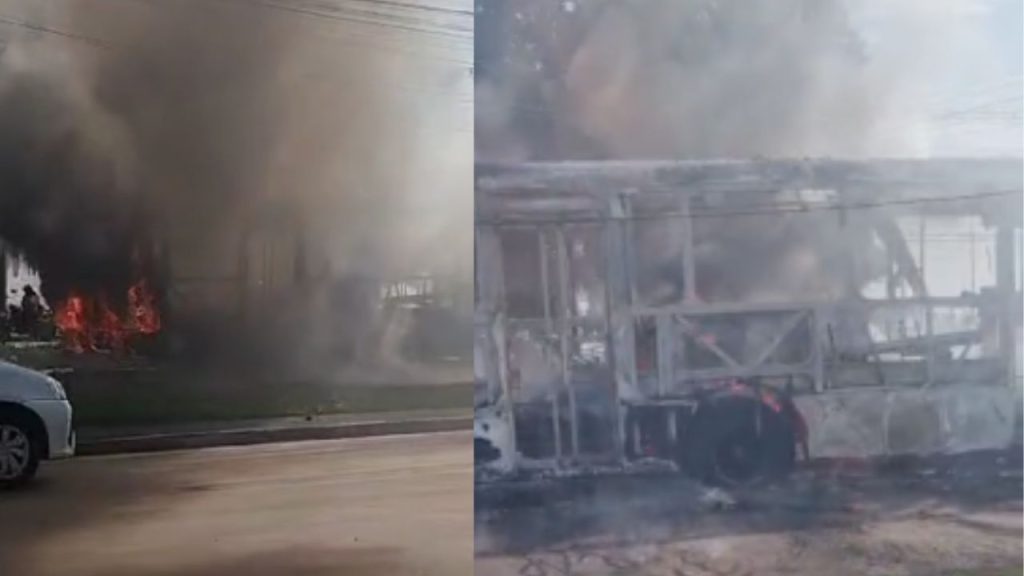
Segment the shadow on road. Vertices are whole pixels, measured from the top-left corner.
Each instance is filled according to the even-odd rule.
[[[38,482],[25,491],[0,494],[0,576],[197,576],[218,575],[267,576],[279,574],[471,574],[471,504],[469,435],[463,432],[420,436],[367,438],[358,440],[273,444],[259,446],[75,459],[45,467]]]
[[[155,499],[165,502],[188,498],[196,492],[196,485],[172,481],[158,470],[143,466],[135,470],[117,463],[118,458],[94,458],[44,464],[37,479],[24,488],[0,493],[0,564],[3,574],[32,574],[35,558],[60,552],[49,547],[50,543],[71,532],[86,530],[92,525],[101,525],[116,518],[128,516],[144,516],[155,510],[144,504]],[[172,462],[175,456],[166,456],[163,462]]]
[[[415,566],[402,565],[400,549],[385,547],[347,549],[325,549],[306,547],[291,547],[224,561],[204,562],[193,567],[161,568],[150,570],[135,567],[111,571],[106,569],[101,576],[224,576],[228,575],[267,576],[287,575],[292,576],[375,576],[385,574],[399,576],[406,574],[421,574]]]

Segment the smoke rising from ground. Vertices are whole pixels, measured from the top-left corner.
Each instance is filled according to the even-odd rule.
[[[410,38],[393,29],[272,9],[251,1],[185,2],[52,3],[47,10],[8,1],[5,16],[17,9],[53,30],[74,31],[75,38],[19,30],[10,36],[0,64],[0,209],[0,234],[40,272],[48,299],[62,298],[69,287],[121,293],[136,270],[132,248],[152,241],[169,243],[174,274],[209,280],[230,275],[237,266],[242,230],[247,226],[289,250],[303,242],[310,262],[304,273],[314,280],[353,274],[375,279],[432,272],[458,283],[468,283],[471,161],[470,111],[464,106],[471,88],[466,69],[431,56],[443,51],[415,34]],[[298,264],[277,264],[276,277],[289,277]]]
[[[138,269],[132,255],[167,230],[188,225],[187,234],[213,246],[245,217],[244,209],[260,198],[276,135],[284,118],[272,105],[274,72],[286,45],[286,36],[265,17],[238,14],[231,25],[196,10],[195,3],[178,3],[157,11],[92,10],[74,4],[58,21],[88,29],[102,29],[110,40],[100,45],[54,47],[49,38],[29,38],[12,44],[0,70],[3,132],[3,237],[39,271],[49,300],[62,299],[70,288],[121,295]]]
[[[26,70],[7,70],[0,79],[0,226],[4,239],[45,275],[44,292],[48,299],[65,296],[72,287],[85,291],[104,292],[111,287],[127,288],[131,280],[132,247],[143,237],[144,232],[138,228],[138,198],[133,195],[126,164],[120,156],[120,145],[107,117],[79,95],[65,92],[59,83]]]

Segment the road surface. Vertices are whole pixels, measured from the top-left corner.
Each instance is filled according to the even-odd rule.
[[[476,502],[476,573],[491,576],[610,576],[629,574],[649,576],[932,576],[1005,576],[1022,574],[1022,471],[1019,447],[1011,454],[974,455],[945,462],[923,462],[921,466],[886,470],[800,472],[781,486],[751,491],[706,490],[679,477],[607,478],[559,484],[501,499],[479,493]]]
[[[0,574],[24,576],[221,576],[233,573],[248,576],[293,575],[472,575],[473,543],[472,458],[469,433],[441,434],[279,444],[134,455],[83,458],[45,465],[38,482],[25,491],[0,494]]]

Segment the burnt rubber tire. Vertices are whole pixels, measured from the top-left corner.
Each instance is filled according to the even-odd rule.
[[[34,432],[34,427],[21,415],[0,412],[0,457],[10,456],[12,450],[17,450],[17,465],[10,461],[5,464],[0,462],[0,490],[14,489],[22,486],[31,480],[37,472],[41,457],[42,449],[39,444],[40,440]],[[6,449],[4,444],[6,439]]]
[[[730,396],[706,400],[701,404],[687,429],[680,459],[681,466],[689,475],[706,484],[724,487],[745,487],[775,482],[788,476],[795,468],[796,451],[794,426],[786,417],[752,398]],[[760,412],[760,433],[758,433],[758,412]]]

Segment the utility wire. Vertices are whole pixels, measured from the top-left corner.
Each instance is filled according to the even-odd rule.
[[[115,45],[107,41],[80,34],[65,31],[37,24],[12,19],[4,16],[0,16],[0,23],[23,28],[37,32],[54,35],[85,43],[100,49],[111,50],[118,49]]]
[[[428,27],[421,27],[397,24],[386,20],[417,22],[417,20],[404,17],[394,13],[390,14],[370,9],[347,8],[338,4],[331,6],[321,4],[321,8],[311,8],[287,4],[282,0],[216,0],[221,3],[247,6],[287,12],[318,18],[348,22],[364,23],[373,25],[390,26],[418,32],[444,34],[443,25],[437,26],[442,30],[433,30]],[[473,15],[469,12],[428,5],[418,6],[414,4],[389,0],[347,0],[350,4],[373,5],[410,10],[417,9],[433,12],[441,12],[461,17]],[[153,5],[160,5],[165,0],[129,0],[128,1],[141,2]],[[465,37],[452,34],[446,35],[456,39],[468,39]],[[471,35],[472,29],[461,29]],[[355,18],[343,14],[361,16]]]
[[[379,20],[354,19],[311,8],[293,7],[282,4],[280,0],[275,2],[267,0],[215,0],[223,4],[251,7],[297,13],[307,16],[350,23],[362,23],[385,26],[392,25],[384,20]],[[416,8],[417,6],[413,4],[394,2],[386,0],[346,0],[351,3],[359,2],[377,4],[390,7],[405,6]],[[122,0],[127,2],[144,3],[152,6],[167,7],[167,0]],[[376,15],[386,18],[390,17],[397,20],[399,16],[376,12],[368,12],[364,10],[353,10],[349,8],[348,12]],[[435,57],[440,60],[444,60],[471,67],[473,62],[462,60],[458,60]],[[435,6],[425,5],[422,9],[433,11],[453,11],[455,10]],[[408,50],[402,51],[422,55],[422,51]],[[340,11],[345,9],[339,7]]]
[[[306,16],[346,22],[353,22],[394,28],[421,33],[431,34],[456,40],[467,40],[472,41],[472,30],[460,30],[466,34],[453,33],[445,30],[441,27],[434,29],[413,25],[402,24],[379,19],[352,16],[353,12],[357,15],[360,11],[349,10],[349,15],[334,14],[320,10],[293,6],[270,0],[219,0],[223,2],[228,2],[236,4],[244,4],[274,10],[289,12]],[[382,15],[361,11],[365,14],[380,16]]]
[[[477,220],[478,224],[500,225],[545,224],[574,224],[597,223],[616,221],[639,221],[679,219],[724,218],[784,214],[807,214],[817,212],[841,212],[900,206],[911,206],[938,203],[990,199],[1019,194],[1019,191],[999,191],[964,195],[887,201],[883,202],[866,202],[831,205],[809,206],[768,210],[726,211],[702,210],[691,210],[689,214],[677,211],[669,211],[647,214],[637,214],[621,217],[606,216],[535,219],[520,221],[496,219],[487,219]]]
[[[93,37],[45,26],[12,19],[5,16],[0,15],[0,23],[23,28],[36,32],[53,35],[75,41],[81,42],[101,50],[122,52],[128,51],[128,47]],[[405,92],[417,96],[431,96],[440,97],[449,95],[449,91],[443,88],[439,89],[396,85],[386,87],[400,92]],[[325,82],[329,81],[330,77],[316,74],[307,74],[302,77]],[[451,61],[457,63],[462,62]]]
[[[36,32],[53,35],[87,44],[97,49],[113,51],[123,51],[127,49],[107,41],[88,36],[41,25],[16,20],[0,15],[0,24],[6,24],[23,28]],[[464,92],[460,90],[433,90],[397,85],[381,87],[385,90],[391,90],[412,95],[419,99],[425,96],[440,97],[447,97],[456,92]],[[451,130],[448,134],[464,134],[473,135],[473,130],[462,127]],[[327,82],[330,78],[319,75],[311,74],[303,76],[312,80]],[[1,56],[7,43],[0,43],[0,54]],[[473,104],[461,99],[457,103],[464,105]]]
[[[0,15],[0,23],[22,28],[35,32],[53,35],[67,39],[84,43],[102,50],[121,51],[126,50],[127,48],[102,39],[63,30],[47,26],[14,19]],[[394,90],[411,94],[420,97],[424,95],[439,97],[448,96],[450,91],[442,90],[425,90],[418,88],[394,85],[387,88]],[[374,2],[388,5],[416,7],[414,5],[397,2],[388,2],[384,0],[349,0],[353,1]],[[319,75],[311,74],[304,77],[324,81],[330,78]],[[238,3],[245,3],[260,2],[260,0],[220,0]],[[452,131],[460,134],[473,133],[470,131],[463,128]],[[467,61],[448,60],[457,64],[470,65]],[[423,7],[428,9],[445,10],[439,7]],[[6,46],[4,42],[0,47],[0,54]],[[459,103],[471,104],[460,99]],[[422,52],[411,52],[422,56]],[[138,1],[151,2],[151,0],[134,0]],[[345,20],[337,17],[333,19]]]
[[[999,108],[1000,105],[1011,105],[1021,102],[1020,97],[1008,96],[1000,99],[961,108],[953,108],[934,113],[932,118],[938,121],[947,122],[970,118],[974,116],[987,114],[997,116],[1008,115],[1010,120],[1019,118],[1019,111],[1015,108]],[[548,116],[557,112],[556,107],[549,103],[544,103],[540,105],[520,103],[512,103],[501,107],[530,115],[539,116]],[[668,111],[672,107],[668,103],[661,106]]]
[[[48,34],[83,43],[102,50],[123,50],[128,48],[105,40],[77,33],[15,19],[0,15],[0,24],[18,27],[39,33]],[[447,62],[470,68],[474,65],[470,61],[433,55],[429,55],[422,51],[398,48],[377,43],[355,42],[331,34],[332,39],[338,40],[345,44],[376,48],[387,51],[405,53],[429,59]],[[261,0],[220,0],[227,2],[244,2],[249,3]],[[350,22],[361,23],[357,20],[350,20]],[[388,25],[383,23],[373,23],[369,24]]]
[[[449,8],[433,4],[420,4],[395,0],[342,0],[352,4],[359,4],[374,5],[413,11],[418,10],[449,15],[474,17],[474,12],[470,10],[464,10],[456,8]],[[130,1],[141,1],[156,4],[167,1],[165,0],[127,0]]]
[[[416,10],[420,10],[434,12],[463,16],[474,17],[476,13],[472,10],[466,10],[454,8],[448,8],[440,6],[428,4],[416,4],[396,1],[394,0],[347,0],[354,3],[358,2]]]

